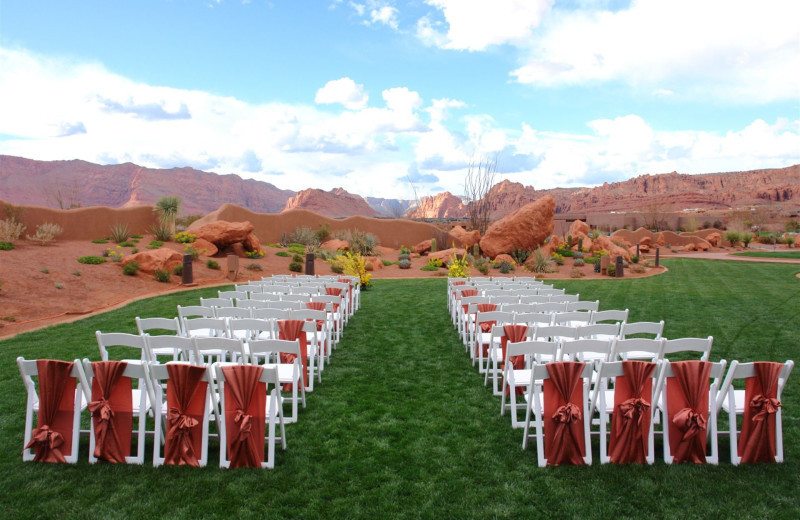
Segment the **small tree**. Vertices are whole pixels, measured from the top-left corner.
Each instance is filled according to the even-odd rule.
[[[494,184],[497,167],[497,155],[492,159],[480,159],[477,164],[473,161],[469,164],[464,184],[465,192],[464,196],[467,202],[467,210],[471,228],[479,231],[481,235],[484,235],[489,225],[491,206],[490,191]]]
[[[163,224],[169,226],[171,233],[175,233],[176,222],[181,204],[181,199],[176,196],[166,196],[157,201],[154,207],[154,212],[158,213],[160,219]]]
[[[669,226],[667,219],[667,212],[662,202],[655,200],[643,205],[640,211],[641,211],[645,222],[644,227],[652,231],[657,232],[667,230]]]

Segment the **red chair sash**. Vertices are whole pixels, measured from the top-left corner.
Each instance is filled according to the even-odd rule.
[[[94,374],[92,385],[92,401],[87,405],[92,414],[95,439],[95,447],[93,455],[98,459],[113,463],[125,463],[125,457],[130,456],[133,420],[132,387],[132,379],[122,376],[128,363],[119,361],[92,362],[92,370]]]
[[[651,418],[650,410],[651,406],[650,400],[652,393],[652,375],[656,365],[650,362],[638,361],[624,361],[622,365],[624,375],[615,378],[614,389],[614,404],[609,445],[610,462],[619,464],[636,463],[647,463],[646,458],[648,454],[648,440]]]
[[[583,434],[582,398],[583,392],[581,374],[586,364],[582,362],[554,362],[546,364],[549,376],[543,383],[544,400],[543,417],[545,440],[544,450],[548,465],[584,465],[585,446]]]
[[[464,281],[457,281],[452,283],[453,286],[459,286],[464,285],[467,283]]]
[[[478,291],[474,289],[469,289],[461,291],[461,298],[468,297],[478,296]]]
[[[489,303],[481,303],[477,305],[477,312],[491,312],[496,311],[498,305]],[[483,322],[480,326],[482,332],[487,333],[491,332],[491,330],[495,322]]]
[[[348,289],[349,305],[349,306],[352,311],[353,289],[352,284],[352,280],[351,280],[347,278],[339,278],[338,277],[337,282],[341,283],[345,283],[349,285]]]
[[[528,329],[528,325],[504,325],[504,335],[501,339],[502,357],[505,361],[507,345],[509,341],[513,343],[524,341],[526,337]],[[514,369],[520,370],[525,368],[525,356],[512,356],[510,361]],[[522,396],[525,392],[524,387],[515,387],[515,395]],[[503,385],[508,396],[510,389],[505,387],[505,382]]]
[[[674,457],[673,462],[679,462],[706,463],[706,436],[709,406],[709,382],[711,363],[704,361],[684,361],[671,364],[675,377],[668,378],[666,387],[668,402],[668,420],[670,449]]]
[[[266,399],[266,384],[259,381],[264,367],[249,365],[232,365],[221,368],[225,378],[224,392],[225,406],[225,421],[228,456],[231,468],[244,467],[260,467],[264,459],[264,442]]]
[[[326,287],[325,290],[327,295],[336,296],[341,296],[341,293],[342,289],[338,288],[330,287]],[[334,306],[334,312],[338,312],[339,308],[339,304],[338,303],[334,303],[333,308]]]
[[[207,405],[207,382],[201,380],[206,372],[205,367],[185,364],[167,364],[167,370],[169,377],[167,384],[167,432],[165,437],[164,454],[164,465],[180,465],[199,466],[198,455],[202,453],[202,441],[203,419]]]
[[[485,359],[488,355],[489,343],[482,343],[479,334],[475,344],[475,356],[478,357],[481,355],[479,353],[482,349],[482,355]],[[491,333],[493,327],[496,325],[496,320],[491,320],[493,321],[481,322],[479,325],[482,333]]]
[[[31,439],[24,449],[33,449],[35,461],[54,463],[62,463],[66,462],[65,456],[71,456],[74,414],[74,404],[76,384],[76,378],[69,375],[73,368],[73,363],[56,360],[37,360],[37,367],[39,382],[39,409],[37,417],[37,428],[33,430]]]
[[[784,364],[771,362],[755,362],[754,366],[755,376],[747,379],[745,385],[745,402],[743,422],[738,447],[738,454],[741,458],[741,463],[775,462],[776,448],[776,413],[782,405],[777,399],[777,384],[779,375]]]
[[[304,320],[278,320],[279,330],[279,339],[292,341],[299,340],[302,371],[304,375],[304,380],[308,382],[308,365],[307,338],[305,333],[302,329],[305,322]],[[296,360],[296,355],[288,353],[280,353],[280,357],[281,363],[292,363]],[[284,391],[291,391],[292,383],[284,383],[283,388]]]
[[[326,302],[306,302],[306,307],[311,310],[324,311],[326,310]],[[326,321],[324,320],[316,320],[316,327],[317,331],[321,331],[324,329]],[[311,321],[311,319],[307,319],[307,321]]]

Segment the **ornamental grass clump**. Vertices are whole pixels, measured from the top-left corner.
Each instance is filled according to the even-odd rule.
[[[20,222],[12,218],[3,220],[0,220],[0,242],[12,243],[16,241],[27,228]]]
[[[135,276],[138,271],[141,265],[137,262],[133,261],[126,264],[122,269],[122,274],[129,276]]]
[[[121,243],[127,241],[130,235],[130,232],[127,224],[115,224],[110,227],[111,239],[116,243]]]
[[[155,280],[162,283],[166,283],[170,282],[171,274],[168,270],[162,270],[158,269],[153,272],[153,276]]]

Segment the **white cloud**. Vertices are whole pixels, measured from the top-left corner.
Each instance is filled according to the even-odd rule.
[[[350,1],[349,5],[358,17],[364,19],[363,22],[366,25],[380,24],[388,26],[395,30],[399,29],[398,20],[399,10],[393,6],[393,2],[386,0],[366,0],[366,2],[360,3]]]
[[[338,103],[352,110],[358,110],[366,107],[368,100],[368,94],[365,92],[362,84],[356,84],[351,78],[346,77],[327,82],[324,87],[320,88],[316,93],[315,102],[321,104],[327,104]]]
[[[517,81],[547,87],[588,84],[596,82],[621,81],[633,86],[647,85],[659,95],[671,90],[685,97],[721,98],[727,101],[755,103],[797,99],[800,80],[800,33],[797,29],[797,21],[800,17],[800,4],[795,0],[775,0],[756,4],[746,0],[675,0],[668,2],[657,0],[634,0],[628,9],[613,12],[602,10],[554,11],[542,28],[542,33],[520,47],[527,55],[522,66],[510,73]]]
[[[499,45],[507,43],[518,44],[529,38],[533,29],[537,27],[546,13],[550,11],[554,0],[496,0],[489,2],[482,0],[426,0],[426,3],[441,11],[447,23],[447,32],[443,32],[443,24],[435,22],[428,16],[421,18],[417,26],[417,36],[425,43],[445,48],[458,50],[481,51],[492,45]]]
[[[370,9],[370,18],[373,23],[381,23],[389,26],[394,29],[398,29],[398,19],[397,21],[398,10],[391,6],[386,5]]]

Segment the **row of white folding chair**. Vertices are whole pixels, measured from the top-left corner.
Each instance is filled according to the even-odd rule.
[[[569,428],[572,421],[581,421],[581,441],[576,443],[579,453],[570,460],[553,460],[549,457],[558,457],[559,446],[545,446],[545,429],[556,427],[554,411],[547,409],[545,392],[556,391],[556,387],[539,384],[528,385],[522,446],[525,450],[531,437],[536,439],[538,464],[543,466],[553,463],[579,463],[590,464],[592,459],[591,438],[593,411],[599,412],[600,459],[602,463],[610,462],[613,456],[609,453],[608,432],[609,417],[613,415],[615,407],[614,388],[622,388],[608,383],[625,374],[622,362],[601,363],[599,384],[591,392],[593,371],[590,363],[585,363],[580,371],[580,410],[578,415],[573,412],[565,427]],[[664,461],[671,464],[675,458],[669,438],[669,431],[672,426],[672,415],[665,385],[675,385],[673,368],[668,360],[657,362],[647,378],[642,405],[630,411],[637,416],[637,426],[644,421],[648,425],[646,439],[638,438],[637,443],[646,442],[647,448],[639,453],[645,462],[652,464],[655,458],[654,425],[658,422],[664,425],[663,431]],[[704,448],[701,462],[717,464],[719,459],[718,454],[717,408],[715,404],[726,362],[710,363],[709,378],[707,391],[703,390],[703,396],[697,405],[706,407],[694,411],[707,418],[707,437],[711,443],[700,442]],[[533,380],[544,382],[551,377],[552,364],[535,364],[530,371]],[[698,440],[705,441],[706,437],[702,432]],[[531,427],[535,430],[535,435],[529,434]],[[656,421],[658,414],[661,420]]]

